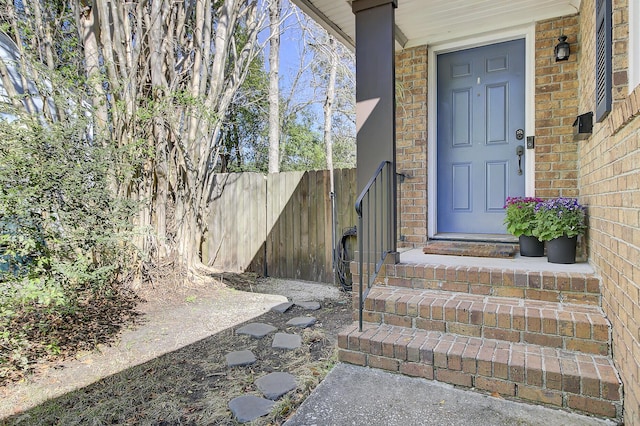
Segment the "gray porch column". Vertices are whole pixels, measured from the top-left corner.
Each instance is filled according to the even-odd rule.
[[[396,149],[395,90],[395,62],[394,19],[397,0],[354,0],[351,7],[356,19],[356,89],[357,155],[357,186],[359,195],[382,161],[387,160],[393,164],[395,182]],[[396,224],[396,185],[394,184],[393,204],[393,218],[389,220],[390,224]],[[396,246],[396,226],[392,226],[393,230],[392,242],[394,251]]]

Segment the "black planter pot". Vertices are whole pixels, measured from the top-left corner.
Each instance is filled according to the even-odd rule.
[[[571,264],[575,263],[576,255],[577,236],[571,237],[564,236],[548,241],[547,242],[547,252],[548,262],[562,264]]]
[[[536,237],[532,236],[521,235],[519,236],[520,254],[521,256],[530,257],[540,257],[544,256],[544,242],[540,241]]]

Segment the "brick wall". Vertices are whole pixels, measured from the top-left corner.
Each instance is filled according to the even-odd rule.
[[[426,104],[427,100],[427,50],[426,45],[414,48],[406,49],[396,54],[396,88],[397,96],[396,131],[397,143],[396,156],[398,173],[406,175],[405,181],[399,184],[400,196],[399,207],[399,247],[413,247],[425,243],[427,239],[427,112]]]
[[[538,22],[536,26],[535,57],[536,68],[535,75],[535,154],[536,162],[535,179],[536,195],[540,197],[554,197],[561,196],[574,197],[578,195],[577,184],[577,144],[574,140],[572,125],[578,113],[578,58],[580,54],[578,39],[578,15]],[[571,55],[568,61],[555,62],[554,49],[561,34],[566,35],[571,47]]]
[[[614,360],[624,383],[624,424],[638,424],[640,417],[640,135],[640,85],[630,94],[627,80],[628,18],[628,0],[613,0],[613,110],[603,122],[594,124],[594,131],[589,139],[578,143],[578,175],[580,199],[588,208],[589,229],[587,234],[589,260],[602,279],[602,292],[603,308],[612,325],[613,350]],[[579,20],[582,50],[579,60],[579,112],[595,111],[595,34],[595,0],[582,0]]]
[[[574,139],[572,125],[578,113],[578,77],[579,37],[578,15],[539,22],[536,26],[536,56],[535,97],[536,113],[535,120],[536,149],[536,195],[542,197],[565,196],[577,196],[577,143]],[[399,247],[416,247],[427,242],[427,50],[426,45],[401,51],[396,54],[397,106],[396,121],[397,129],[397,171],[408,176],[400,185],[399,220]],[[567,35],[573,53],[568,61],[556,63],[553,58],[553,49],[561,33]]]

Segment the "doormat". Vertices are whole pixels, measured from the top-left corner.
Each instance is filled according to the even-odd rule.
[[[509,258],[514,256],[519,249],[518,244],[503,243],[481,242],[453,241],[432,241],[427,243],[423,250],[425,254],[453,255],[458,256],[486,257],[495,258]]]

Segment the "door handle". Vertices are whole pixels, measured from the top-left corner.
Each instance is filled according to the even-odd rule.
[[[522,157],[524,154],[524,146],[521,145],[516,147],[516,154],[518,157],[518,169],[517,173],[518,175],[522,175],[523,174],[522,169]]]

